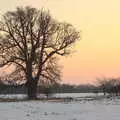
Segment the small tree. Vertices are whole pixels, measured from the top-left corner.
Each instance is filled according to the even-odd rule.
[[[40,11],[34,8],[28,7],[22,8],[18,7],[16,11],[10,12],[8,12],[5,14],[0,22],[0,66],[2,67],[6,65],[10,66],[9,65],[13,64],[17,67],[16,68],[23,72],[22,76],[27,80],[26,83],[28,90],[28,95],[29,99],[35,99],[36,97],[37,88],[38,82],[40,79],[41,81],[43,77],[46,77],[46,73],[44,71],[49,65],[49,61],[54,57],[60,56],[64,56],[70,54],[71,49],[72,45],[76,42],[77,39],[79,39],[79,33],[71,24],[59,22],[52,18],[52,17],[48,11],[40,10]]]
[[[102,91],[104,94],[105,95],[106,95],[107,89],[107,80],[104,76],[104,78],[97,78],[97,82],[98,86]]]
[[[106,93],[110,93],[108,94],[113,95],[115,94],[117,96],[120,92],[120,79],[118,78],[99,78],[98,80],[98,84],[102,91],[103,91],[104,95],[106,95]]]

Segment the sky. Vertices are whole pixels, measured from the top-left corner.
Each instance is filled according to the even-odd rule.
[[[2,14],[7,11],[15,10],[16,6],[24,6],[29,5],[33,7],[49,9],[51,13],[54,18],[60,21],[65,21],[72,24],[80,32],[81,39],[76,44],[74,48],[75,52],[69,57],[62,57],[59,63],[63,65],[62,73],[64,74],[62,76],[63,82],[73,84],[77,84],[94,83],[96,82],[96,78],[101,77],[119,77],[120,75],[120,6],[120,0],[1,0],[0,3],[0,14]]]

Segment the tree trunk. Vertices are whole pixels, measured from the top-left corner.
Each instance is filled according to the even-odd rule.
[[[32,62],[30,59],[27,64],[26,62],[27,70],[27,75],[26,73],[27,80],[27,84],[26,82],[27,87],[27,91],[28,99],[36,99],[37,97],[37,86],[38,80],[33,77],[32,74]]]
[[[28,79],[27,87],[27,91],[28,99],[37,99],[37,80],[33,79],[29,80]]]

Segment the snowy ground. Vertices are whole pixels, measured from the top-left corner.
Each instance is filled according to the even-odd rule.
[[[39,101],[13,102],[1,102],[0,105],[0,120],[120,120],[120,112],[119,114],[120,108],[120,99],[114,98],[115,99],[110,99],[109,97],[109,99],[91,100],[90,101],[86,100],[79,101],[65,102],[47,102]]]
[[[103,94],[102,93],[98,93],[97,95],[94,93],[57,93],[59,94],[54,94],[51,96],[49,97],[53,97],[56,98],[54,97],[59,98],[71,98],[78,99],[79,98],[90,97],[103,96]],[[23,94],[10,94],[6,95],[4,94],[2,95],[1,93],[0,98],[8,99],[6,98],[11,99],[13,98],[14,99],[22,99],[27,98],[27,96]],[[41,98],[47,97],[43,94],[41,94],[39,95],[37,96]]]

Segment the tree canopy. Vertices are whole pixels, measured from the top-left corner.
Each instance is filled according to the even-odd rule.
[[[46,11],[42,9],[41,10],[37,10],[36,8],[27,7],[23,8],[24,7],[18,7],[15,11],[11,11],[4,14],[0,22],[0,67],[13,64],[16,66],[17,71],[16,71],[18,76],[22,71],[22,77],[26,79],[27,83],[29,89],[28,90],[29,97],[36,97],[32,94],[35,94],[36,92],[35,88],[38,83],[38,81],[42,79],[50,80],[57,79],[54,77],[58,76],[59,79],[59,68],[56,60],[57,56],[64,56],[70,54],[72,45],[79,39],[79,33],[71,24],[64,22],[59,22],[52,17],[49,11]]]

